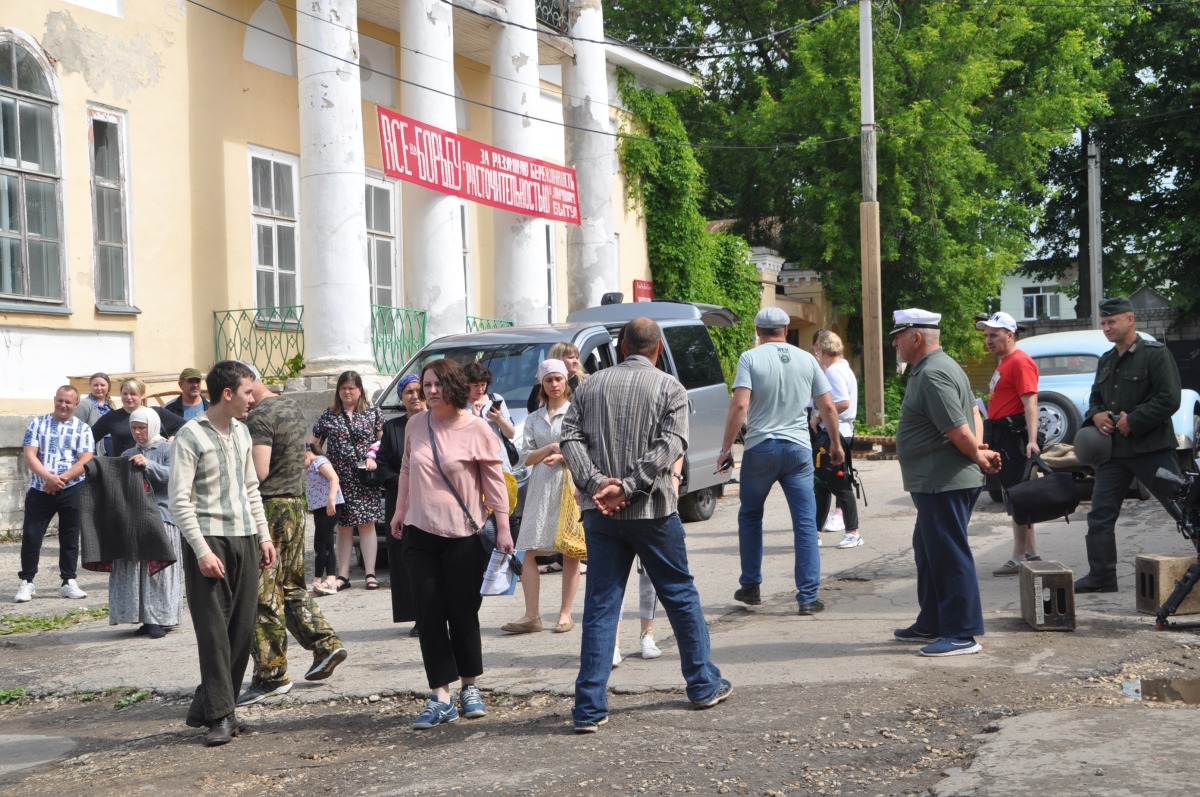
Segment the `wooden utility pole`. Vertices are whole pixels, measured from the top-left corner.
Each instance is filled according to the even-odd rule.
[[[860,230],[862,277],[862,304],[864,355],[863,362],[865,389],[866,421],[869,426],[882,426],[885,422],[881,293],[880,238],[880,216],[877,198],[876,131],[874,110],[872,13],[870,0],[860,0],[861,161],[863,190],[863,200],[860,206]]]
[[[1090,279],[1090,327],[1095,330],[1100,328],[1099,302],[1103,299],[1102,270],[1101,213],[1100,201],[1101,197],[1100,158],[1099,144],[1093,139],[1089,139],[1087,147],[1088,226],[1089,254],[1087,266]],[[1081,261],[1080,270],[1085,266]]]

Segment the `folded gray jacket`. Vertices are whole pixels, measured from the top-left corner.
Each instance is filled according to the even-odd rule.
[[[153,489],[147,481],[145,469],[135,466],[126,458],[95,457],[85,465],[86,478],[80,496],[82,566],[88,570],[108,572],[114,560],[141,561],[151,562],[151,573],[176,561],[174,549],[168,536]]]

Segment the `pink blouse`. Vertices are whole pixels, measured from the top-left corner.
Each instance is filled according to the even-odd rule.
[[[431,421],[442,469],[466,504],[475,522],[482,526],[489,510],[509,514],[508,493],[503,474],[500,442],[487,421],[465,412],[450,424],[442,423],[427,410],[411,418],[405,426],[405,449],[400,474],[396,510],[403,523],[442,537],[465,537],[475,533],[464,515],[461,507],[435,466],[429,439],[429,421]]]

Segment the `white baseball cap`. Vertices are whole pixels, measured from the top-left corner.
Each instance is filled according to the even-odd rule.
[[[1003,312],[997,312],[988,319],[977,322],[975,326],[979,330],[990,328],[998,329],[1002,328],[1015,333],[1018,328],[1017,322],[1010,314]]]

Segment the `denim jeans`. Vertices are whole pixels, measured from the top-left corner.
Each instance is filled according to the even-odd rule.
[[[772,486],[778,482],[782,488],[790,510],[794,537],[795,559],[794,574],[798,603],[809,603],[816,600],[820,577],[820,561],[815,517],[814,468],[811,450],[791,441],[771,438],[744,452],[742,460],[740,493],[741,505],[738,516],[741,565],[740,583],[745,586],[762,584],[763,532],[763,506]]]
[[[38,571],[41,548],[50,521],[57,513],[59,520],[59,574],[64,585],[67,580],[76,578],[80,546],[80,495],[82,483],[63,489],[53,495],[31,488],[26,492],[21,551],[21,569],[18,574],[18,579],[33,582]]]
[[[635,555],[639,557],[657,592],[676,637],[689,699],[703,702],[713,697],[719,688],[721,673],[710,661],[710,638],[693,579],[688,569],[684,530],[677,513],[665,518],[642,520],[619,520],[607,517],[596,509],[583,512],[588,558],[579,674],[577,679],[573,714],[575,723],[597,723],[608,715],[607,684],[610,675],[623,596]]]

